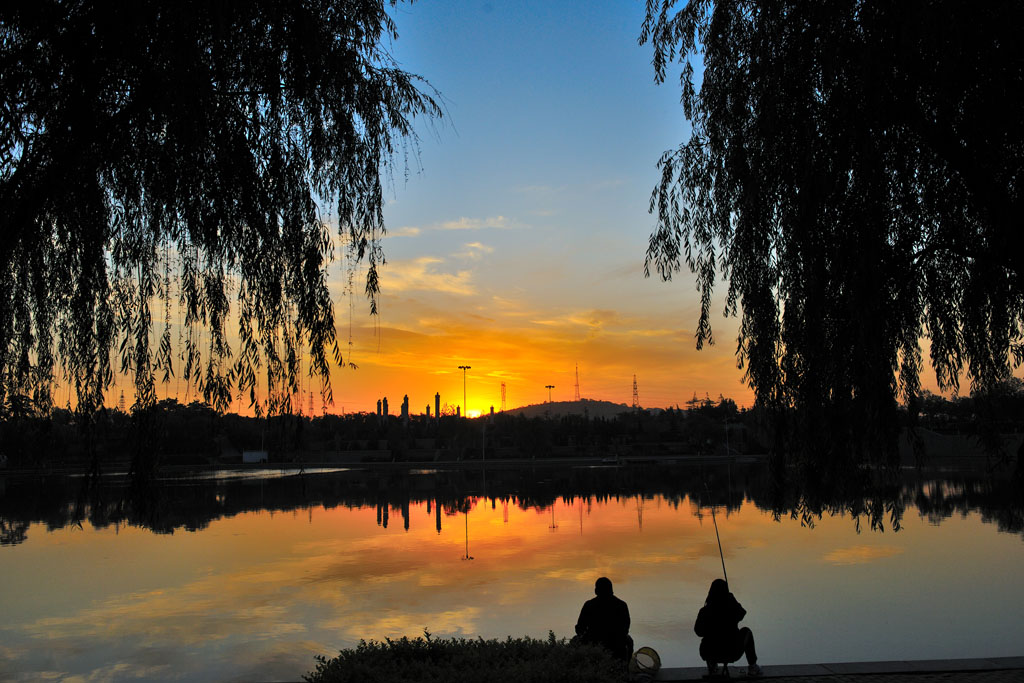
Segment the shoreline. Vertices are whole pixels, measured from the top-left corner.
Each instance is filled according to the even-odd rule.
[[[295,471],[295,473],[318,473],[314,470],[340,471],[351,470],[443,470],[540,468],[573,466],[610,468],[637,465],[747,465],[767,461],[768,454],[745,455],[622,456],[614,458],[592,456],[566,457],[562,456],[538,458],[503,458],[439,460],[375,460],[365,461],[356,457],[349,458],[335,457],[296,462],[163,464],[158,466],[158,475],[167,475],[217,472],[254,472],[264,470]],[[84,476],[89,470],[88,464],[77,464],[36,468],[0,469],[0,476]],[[128,476],[129,462],[119,460],[106,463],[101,477]]]

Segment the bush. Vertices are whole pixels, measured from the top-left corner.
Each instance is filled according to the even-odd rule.
[[[547,641],[526,637],[514,639],[510,636],[505,640],[434,639],[426,631],[423,638],[362,642],[354,649],[344,649],[335,659],[317,655],[317,668],[303,678],[310,683],[476,683],[480,681],[526,683],[620,683],[627,678],[626,664],[614,659],[603,647],[571,645],[565,638],[559,640],[550,632]]]

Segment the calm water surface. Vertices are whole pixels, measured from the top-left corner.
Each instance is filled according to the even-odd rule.
[[[22,527],[16,540],[0,548],[0,680],[297,680],[314,666],[314,654],[333,654],[364,639],[432,634],[477,637],[571,635],[578,611],[598,576],[607,575],[630,608],[634,642],[658,649],[666,666],[699,666],[693,622],[711,581],[722,569],[708,503],[687,495],[618,492],[584,497],[562,493],[554,502],[472,495],[453,505],[424,493],[397,504],[360,500],[317,502],[284,511],[261,509],[259,497],[273,494],[250,480],[242,490],[179,487],[178,496],[196,496],[222,510],[175,520],[146,525],[88,521],[63,526],[59,509]],[[824,513],[811,527],[785,514],[776,520],[741,491],[729,491],[729,505],[715,509],[731,585],[748,614],[763,664],[1019,655],[1024,597],[1024,541],[1019,533],[1003,533],[978,512],[957,513],[937,524],[908,506],[898,530],[871,531],[863,518]],[[402,475],[406,490],[430,491],[435,472]],[[245,497],[244,511],[225,508],[224,496]],[[361,497],[388,501],[387,488]],[[351,473],[320,473],[318,478],[356,476]]]

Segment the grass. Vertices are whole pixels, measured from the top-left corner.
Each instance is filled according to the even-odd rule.
[[[472,640],[460,638],[438,639],[425,632],[423,638],[362,642],[356,648],[341,650],[338,656],[330,659],[318,655],[316,669],[303,677],[310,683],[501,683],[620,683],[627,678],[626,666],[600,647],[571,645],[566,639],[557,639],[551,631],[546,641],[529,637],[486,640],[482,638]]]

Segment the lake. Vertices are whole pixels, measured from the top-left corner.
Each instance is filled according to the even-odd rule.
[[[765,466],[661,466],[438,470],[346,469],[307,471],[218,472],[134,486],[116,475],[84,491],[82,477],[0,478],[0,680],[300,680],[319,654],[331,655],[364,639],[422,635],[482,637],[572,635],[577,614],[599,576],[608,576],[631,610],[634,643],[657,648],[665,666],[700,666],[692,624],[711,581],[723,573],[714,526],[716,521],[732,590],[748,612],[762,664],[1019,655],[1024,607],[1024,540],[1019,487],[979,475],[905,473],[880,494],[814,497],[802,491],[772,489]]]

